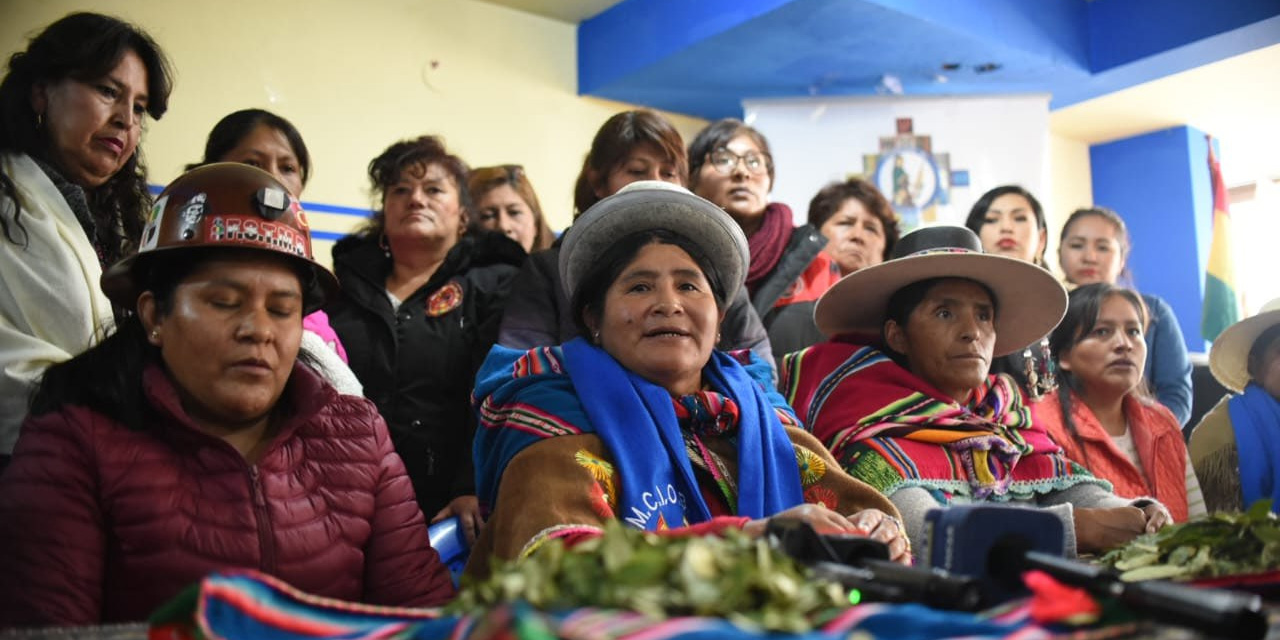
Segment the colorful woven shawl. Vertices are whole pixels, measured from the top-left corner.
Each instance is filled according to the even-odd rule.
[[[535,349],[527,352],[495,346],[478,374],[474,400],[479,412],[480,425],[474,449],[478,496],[482,504],[494,506],[503,470],[517,453],[542,439],[564,435],[594,433],[607,445],[620,478],[619,515],[632,525],[651,530],[705,521],[711,517],[690,463],[671,394],[624,368],[603,350],[579,338],[559,347]],[[737,515],[759,518],[804,502],[793,447],[774,409],[786,407],[779,394],[767,392],[760,382],[771,380],[768,366],[756,359],[748,370],[732,356],[716,351],[703,371],[706,383],[732,400],[737,410],[738,483]]]
[[[924,487],[948,503],[957,494],[975,500],[1017,500],[1086,482],[1110,486],[1063,456],[1060,449],[1042,429],[1035,428],[1015,384],[1006,376],[990,377],[988,383],[976,389],[963,406],[901,367],[877,349],[828,340],[784,359],[782,388],[809,430],[824,442],[849,473],[888,495],[903,487]]]
[[[789,633],[741,627],[724,618],[692,617],[652,618],[633,611],[595,608],[573,608],[550,612],[535,609],[521,600],[471,616],[446,615],[437,609],[407,609],[372,606],[320,598],[305,594],[270,576],[250,571],[212,574],[151,617],[150,637],[182,640],[207,639],[230,640],[317,640],[321,639],[364,640],[545,640],[551,638],[591,638],[601,640],[701,640],[713,639],[836,640],[852,637],[890,637],[908,640],[940,640],[944,638],[1037,640],[1050,637],[1049,631],[1032,623],[1027,605],[990,618],[974,614],[931,609],[918,604],[864,604],[844,609],[809,632]]]

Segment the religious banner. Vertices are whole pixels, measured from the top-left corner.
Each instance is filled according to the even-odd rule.
[[[870,97],[744,100],[744,119],[768,138],[777,174],[770,199],[791,205],[798,225],[806,220],[808,205],[814,194],[828,183],[859,175],[876,185],[891,202],[902,221],[902,232],[927,224],[962,224],[973,202],[987,190],[1004,184],[1019,184],[1034,193],[1043,193],[1048,186],[1048,97],[1047,94],[963,97]]]

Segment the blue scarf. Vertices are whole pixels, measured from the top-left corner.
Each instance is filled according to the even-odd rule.
[[[594,432],[607,446],[620,479],[619,518],[636,527],[650,530],[706,521],[711,516],[690,463],[672,399],[667,390],[627,370],[603,350],[578,338],[556,349],[519,352],[496,346],[480,372],[474,400],[481,415],[475,450],[478,495],[483,503],[493,505],[502,472],[510,460],[524,448],[546,437]],[[740,409],[738,432],[738,515],[760,519],[804,502],[794,448],[773,408],[784,403],[776,393],[769,395],[735,358],[716,351],[702,371],[711,388],[733,399]],[[563,354],[563,362],[555,362],[555,356]]]
[[[1237,446],[1243,504],[1246,509],[1260,498],[1272,498],[1272,511],[1280,514],[1280,433],[1280,403],[1256,383],[1250,382],[1243,393],[1229,400],[1228,406]]]

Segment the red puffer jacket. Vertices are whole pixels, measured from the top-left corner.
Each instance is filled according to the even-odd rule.
[[[250,567],[274,575],[306,592],[340,599],[387,605],[428,606],[447,602],[454,593],[447,571],[429,545],[426,527],[404,468],[371,401],[339,394],[306,367],[297,365],[280,403],[291,412],[259,462],[251,466],[231,445],[198,429],[181,407],[172,380],[156,365],[144,371],[145,392],[157,416],[154,430],[135,431],[81,406],[27,419],[10,465],[0,477],[0,627],[142,620],[157,607],[211,571]]]

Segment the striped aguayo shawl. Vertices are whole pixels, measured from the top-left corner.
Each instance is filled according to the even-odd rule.
[[[704,640],[708,639],[837,640],[853,635],[909,637],[918,640],[1009,638],[1036,640],[1049,637],[1047,630],[1032,623],[1027,605],[991,619],[976,614],[936,610],[917,604],[863,604],[845,609],[808,632],[788,633],[742,628],[723,618],[689,616],[655,619],[627,609],[571,608],[552,612],[535,609],[521,600],[471,616],[448,615],[439,609],[416,609],[380,607],[316,597],[297,590],[279,580],[252,570],[212,574],[151,616],[150,637],[177,640],[332,640],[547,640],[551,638],[593,638],[601,640]]]
[[[888,495],[901,488],[923,487],[948,502],[958,495],[973,500],[1020,500],[1087,482],[1110,486],[1067,458],[1043,429],[1036,428],[1015,384],[1006,376],[992,376],[961,405],[902,367],[876,348],[829,340],[784,358],[781,388],[805,426],[827,445],[848,473]]]

